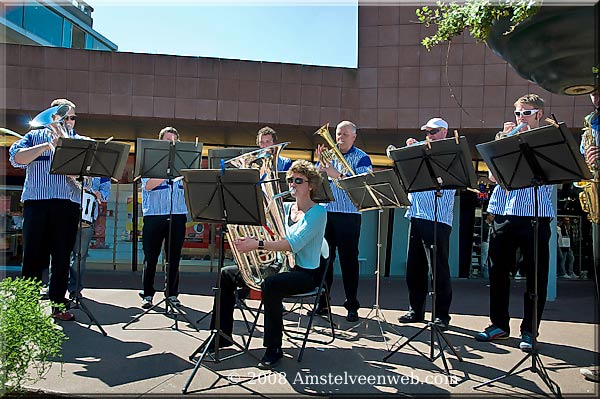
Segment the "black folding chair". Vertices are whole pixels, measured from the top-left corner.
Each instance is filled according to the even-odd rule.
[[[325,295],[327,303],[327,309],[331,309],[329,302],[329,293],[325,281],[329,265],[328,261],[321,277],[320,284],[312,290],[307,293],[292,295],[283,299],[291,299],[295,301],[291,309],[286,313],[291,313],[297,310],[307,310],[309,317],[308,324],[304,332],[299,331],[301,322],[301,314],[299,317],[296,331],[287,331],[284,324],[283,333],[291,340],[302,340],[302,345],[298,357],[298,363],[302,360],[303,355],[307,342],[323,344],[331,344],[335,339],[335,325],[333,321],[331,312],[328,313],[328,321],[331,332],[331,337],[327,340],[321,340],[309,338],[309,334],[313,325],[313,321],[319,301],[321,295]],[[261,301],[248,340],[246,348],[248,348],[254,333],[258,318],[263,306],[262,299]],[[314,301],[308,301],[313,297]]]

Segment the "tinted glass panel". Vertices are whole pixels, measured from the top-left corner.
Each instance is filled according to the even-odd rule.
[[[62,46],[62,34],[63,18],[49,9],[34,2],[31,3],[25,6],[24,23],[23,27],[27,30],[52,44],[56,46]]]

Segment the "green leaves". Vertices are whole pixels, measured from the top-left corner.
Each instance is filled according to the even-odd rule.
[[[433,35],[423,38],[422,43],[427,49],[446,41],[451,41],[454,37],[459,36],[466,30],[478,41],[484,41],[488,38],[493,22],[505,18],[509,18],[511,24],[509,29],[505,34],[510,33],[521,22],[537,13],[541,4],[541,0],[502,0],[498,1],[482,0],[467,0],[463,3],[438,1],[435,9],[425,6],[416,10],[416,15],[419,21],[427,27],[433,26],[437,27],[437,32]]]
[[[67,338],[53,321],[51,315],[44,311],[40,299],[41,282],[29,279],[15,279],[7,278],[0,282],[0,390],[19,391],[25,383],[39,381],[49,370],[51,366],[51,359],[59,357],[62,344]]]

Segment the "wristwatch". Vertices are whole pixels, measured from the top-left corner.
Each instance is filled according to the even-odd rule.
[[[256,249],[263,250],[264,250],[264,241],[262,240],[258,240],[258,248]]]

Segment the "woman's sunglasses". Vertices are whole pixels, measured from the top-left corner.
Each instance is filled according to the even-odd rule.
[[[290,177],[286,179],[288,184],[294,183],[297,185],[303,184],[306,180],[303,179],[298,177],[294,178]]]
[[[77,116],[73,115],[69,116],[67,116],[63,119],[67,120],[71,120],[73,121],[77,120]]]

